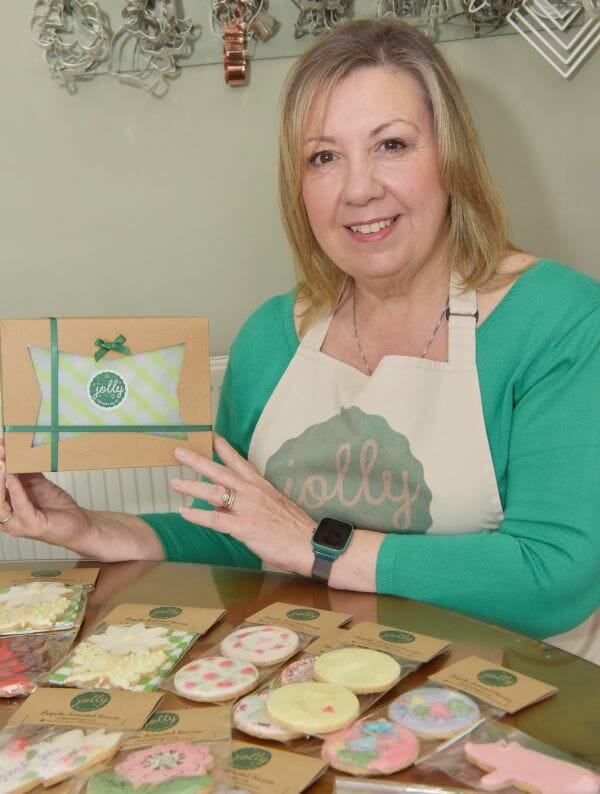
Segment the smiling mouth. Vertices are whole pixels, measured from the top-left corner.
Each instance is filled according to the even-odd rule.
[[[349,229],[354,232],[364,234],[372,234],[381,231],[381,230],[390,226],[398,219],[399,215],[397,215],[390,218],[370,223],[348,226]]]

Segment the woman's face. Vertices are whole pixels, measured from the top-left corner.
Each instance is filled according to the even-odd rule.
[[[318,243],[331,260],[358,281],[373,281],[383,286],[405,278],[425,267],[443,264],[443,248],[446,232],[448,196],[440,181],[436,144],[431,116],[416,80],[409,74],[377,67],[370,67],[351,73],[333,91],[322,116],[318,107],[309,119],[303,145],[305,171],[302,183],[302,195],[311,226]]]

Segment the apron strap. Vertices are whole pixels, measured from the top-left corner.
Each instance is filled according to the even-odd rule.
[[[303,337],[300,342],[300,346],[306,349],[309,349],[316,352],[320,351],[324,341],[332,318],[330,313],[316,324],[310,327]]]
[[[449,307],[446,314],[448,321],[448,362],[455,365],[475,365],[476,355],[476,349],[475,330],[478,318],[476,290],[472,289],[465,290],[462,282],[454,277],[450,280],[449,299]]]

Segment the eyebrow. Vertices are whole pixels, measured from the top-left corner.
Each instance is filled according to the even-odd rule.
[[[412,126],[415,130],[419,131],[419,127],[411,121],[402,117],[398,117],[386,122],[385,122],[372,130],[369,134],[370,137],[376,137],[382,133],[387,128],[398,122]],[[318,143],[336,143],[336,138],[329,136],[317,136],[306,139],[305,144],[317,142]]]

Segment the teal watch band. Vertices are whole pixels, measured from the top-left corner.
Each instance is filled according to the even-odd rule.
[[[332,565],[335,559],[336,558],[328,558],[320,556],[315,556],[311,574],[313,578],[315,578],[328,583]]]
[[[344,553],[349,545],[355,528],[349,523],[335,518],[323,517],[313,533],[311,544],[315,558],[312,569],[312,577],[325,582],[329,581],[332,566],[336,559]]]

